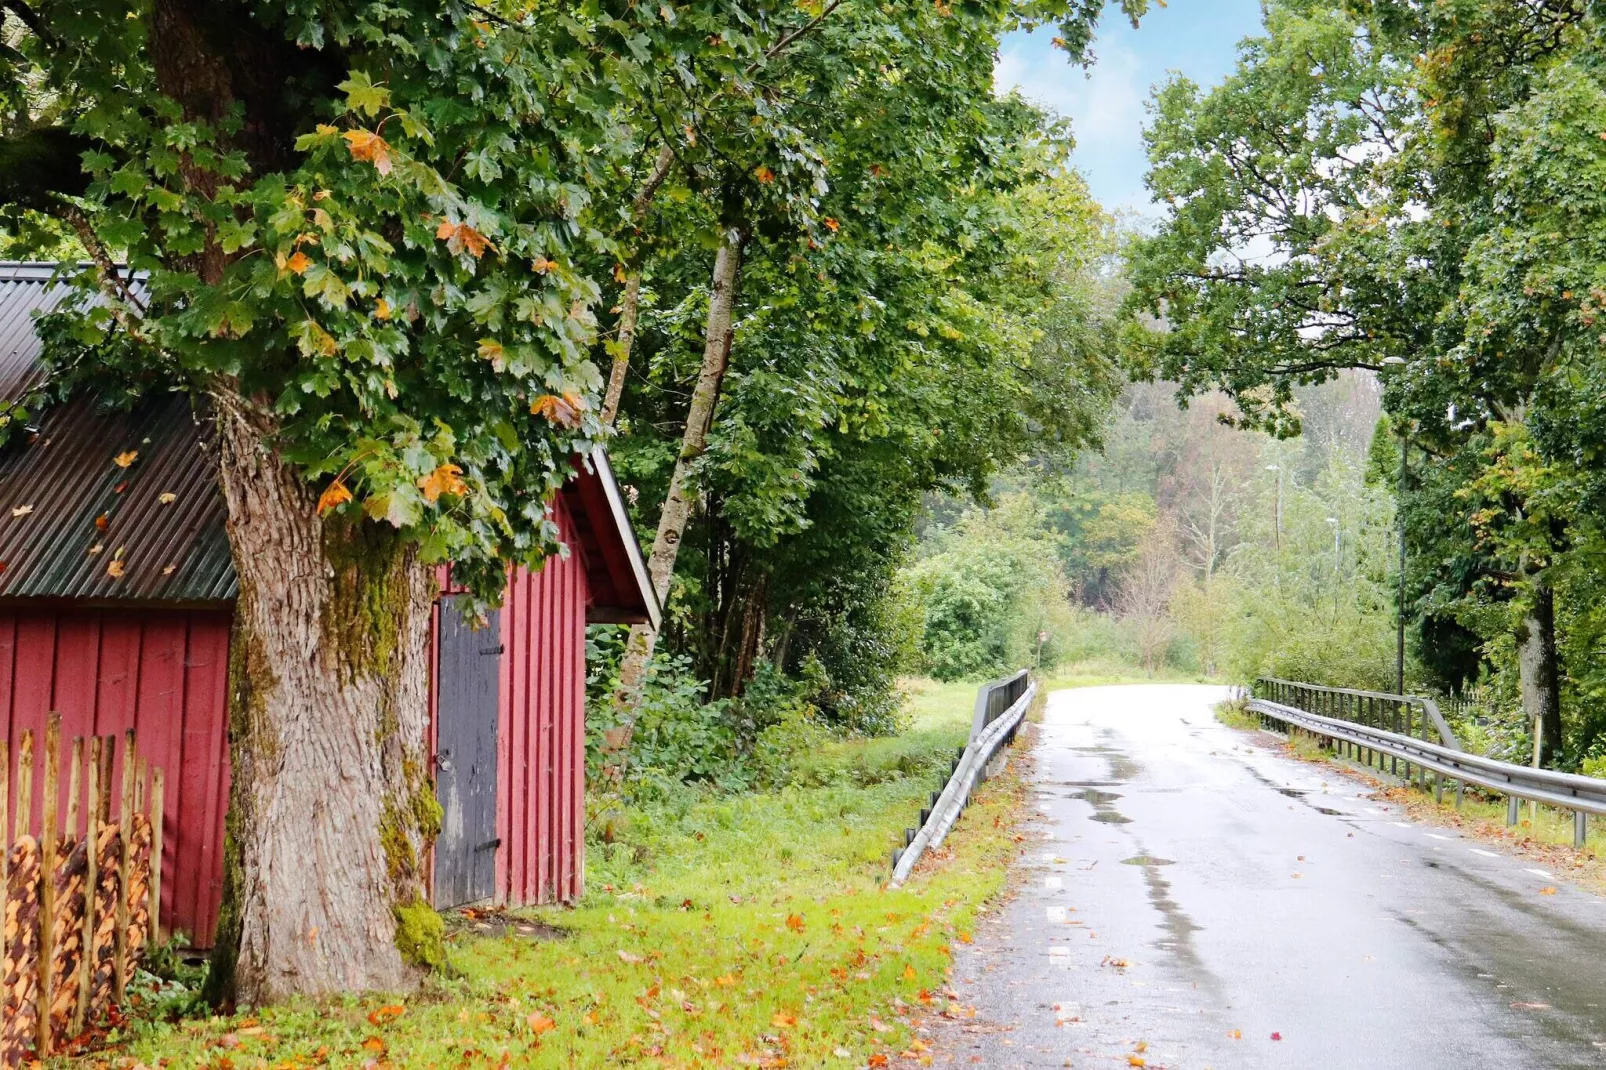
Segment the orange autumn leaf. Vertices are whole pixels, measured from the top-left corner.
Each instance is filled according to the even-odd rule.
[[[839,231],[840,225],[838,221],[833,218],[828,217],[823,220],[824,224],[830,231],[835,232]]]
[[[489,240],[478,230],[466,223],[456,223],[446,220],[441,223],[436,231],[436,239],[448,241],[448,250],[455,254],[466,251],[475,259],[482,257],[489,245]]]
[[[391,318],[392,312],[391,308],[387,300],[383,298],[376,299],[374,312],[373,314],[375,318],[383,321]]]
[[[796,1016],[783,1012],[776,1012],[772,1017],[771,1021],[773,1026],[777,1028],[789,1028],[795,1026],[796,1022]]]
[[[392,169],[390,154],[390,146],[377,134],[364,130],[351,130],[344,133],[352,158],[360,161],[371,162],[382,176],[388,175]]]
[[[352,493],[342,480],[337,479],[328,486],[320,496],[317,506],[318,514],[322,515],[352,500]]]
[[[405,1012],[405,1007],[400,1005],[385,1005],[376,1009],[367,1016],[369,1023],[376,1026],[382,1026],[402,1016]]]
[[[287,269],[298,275],[303,274],[311,267],[313,262],[304,252],[298,251],[286,261],[285,265]]]
[[[444,494],[462,496],[468,488],[461,476],[462,469],[455,464],[447,463],[439,466],[434,471],[418,480],[417,484],[426,500],[433,504]]]
[[[540,274],[545,274],[558,266],[555,261],[548,259],[543,256],[537,256],[531,263],[531,270]]]
[[[539,1036],[555,1029],[557,1025],[553,1019],[538,1012],[532,1012],[526,1019],[527,1025],[535,1035]]]
[[[765,166],[760,166],[754,170],[754,175],[761,184],[768,184],[773,182],[775,177],[775,173]]]
[[[127,468],[131,466],[138,457],[138,451],[130,450],[116,455],[113,459],[113,463],[120,468]]]
[[[916,980],[917,974],[912,964],[906,964],[903,973],[903,979],[907,981]]]
[[[786,920],[786,927],[795,932],[802,932],[805,927],[804,920],[801,915],[795,914],[790,914]]]
[[[878,1053],[870,1056],[868,1062],[869,1067],[876,1068],[887,1067],[890,1063],[887,1055]]]
[[[104,532],[109,526],[109,514],[103,513],[95,518],[94,525],[97,530]]]
[[[561,396],[549,394],[539,396],[532,402],[530,410],[533,415],[539,415],[556,425],[573,428],[579,427],[581,420],[581,413],[585,406],[584,399],[575,394],[566,391]]]
[[[1557,894],[1557,888],[1548,886],[1540,889],[1540,895],[1552,896]]]
[[[122,560],[114,559],[108,563],[106,571],[108,575],[114,578],[120,578],[124,576],[125,571],[125,567]]]
[[[376,1036],[370,1036],[362,1042],[362,1048],[368,1051],[376,1053],[382,1053],[386,1050],[387,1046],[384,1040]]]

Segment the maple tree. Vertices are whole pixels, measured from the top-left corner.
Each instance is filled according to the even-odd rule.
[[[50,400],[90,386],[109,400],[180,390],[211,423],[239,587],[231,671],[232,771],[225,906],[214,972],[220,994],[253,1004],[297,993],[409,986],[440,934],[424,901],[421,866],[438,821],[425,754],[430,563],[448,561],[482,607],[496,602],[509,564],[535,566],[560,547],[546,505],[578,455],[605,436],[597,315],[605,291],[640,265],[645,205],[674,170],[673,255],[723,240],[729,298],[714,301],[703,332],[712,373],[691,424],[711,420],[723,376],[722,346],[746,242],[818,246],[855,226],[846,206],[817,209],[839,175],[820,143],[831,101],[915,100],[848,61],[903,50],[904,75],[935,91],[951,123],[970,114],[938,78],[954,54],[971,56],[963,91],[974,103],[991,96],[964,33],[1059,20],[1067,50],[1082,53],[1103,0],[1041,0],[887,8],[840,1],[669,4],[335,0],[6,1],[0,189],[10,246],[82,263],[68,272],[83,297],[42,324],[51,375],[8,413],[13,425]],[[930,144],[946,151],[991,153],[955,127]],[[911,25],[938,50],[919,58],[897,40]],[[629,357],[622,322],[611,355]]]

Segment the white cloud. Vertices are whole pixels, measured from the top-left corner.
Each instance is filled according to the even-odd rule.
[[[1100,42],[1095,66],[1088,72],[1069,62],[1062,51],[1041,48],[1038,42],[1021,36],[1001,50],[995,70],[995,89],[1002,93],[1017,88],[1024,97],[1069,120],[1077,143],[1076,158],[1095,183],[1095,193],[1112,209],[1148,210],[1152,207],[1141,182],[1144,159],[1142,132],[1149,89],[1143,76],[1140,56],[1120,42]]]

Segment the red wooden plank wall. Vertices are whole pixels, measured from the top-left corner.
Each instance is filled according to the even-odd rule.
[[[552,557],[538,573],[518,570],[512,575],[500,622],[504,648],[500,694],[498,817],[497,887],[501,900],[513,904],[567,902],[583,891],[584,841],[584,741],[586,580],[584,564],[567,510],[559,503],[553,507],[564,542],[574,548],[569,558]]]
[[[22,730],[33,728],[40,751],[47,713],[61,712],[64,737],[118,734],[135,728],[140,752],[166,776],[161,916],[164,926],[189,933],[198,947],[210,945],[221,894],[223,825],[227,799],[226,688],[231,614],[228,610],[190,611],[127,607],[113,609],[0,607],[0,737],[12,741],[13,761]],[[36,829],[43,803],[36,787],[33,806]],[[43,756],[35,756],[35,784],[42,783]],[[61,805],[65,814],[67,777],[63,771]],[[121,750],[112,784],[121,783]]]

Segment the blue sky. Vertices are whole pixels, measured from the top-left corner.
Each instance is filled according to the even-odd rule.
[[[1010,35],[1001,47],[996,78],[1000,90],[1018,86],[1025,96],[1070,119],[1077,144],[1074,161],[1087,178],[1095,196],[1109,209],[1155,212],[1143,182],[1145,159],[1141,131],[1151,87],[1175,69],[1205,85],[1220,81],[1234,66],[1236,43],[1261,29],[1260,0],[1169,0],[1168,7],[1153,7],[1136,31],[1118,14],[1102,19],[1095,45],[1098,60],[1090,73],[1071,65],[1063,52],[1052,48],[1050,30]]]

